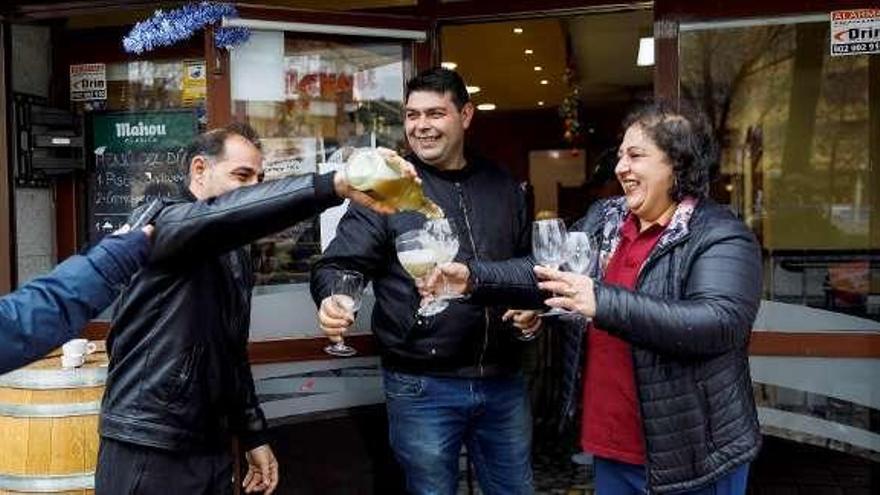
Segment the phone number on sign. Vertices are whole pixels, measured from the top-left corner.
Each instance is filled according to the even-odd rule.
[[[867,42],[865,43],[852,43],[832,46],[832,53],[838,54],[845,53],[860,53],[880,51],[880,42]]]

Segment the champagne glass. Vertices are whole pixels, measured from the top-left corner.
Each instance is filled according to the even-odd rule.
[[[437,252],[433,245],[430,235],[423,228],[403,233],[394,240],[398,258],[402,266],[414,280],[423,278],[430,274],[437,264]],[[448,302],[436,299],[418,310],[417,314],[421,316],[432,316],[446,309]]]
[[[354,315],[360,308],[362,296],[365,284],[364,278],[362,274],[358,272],[345,270],[340,272],[338,277],[333,285],[331,296],[336,303]],[[346,344],[341,338],[340,341],[324,347],[324,351],[328,354],[339,357],[349,357],[354,355],[358,352],[354,348]]]
[[[436,261],[438,266],[453,261],[457,255],[460,245],[457,226],[451,219],[447,218],[428,220],[425,224],[424,229],[433,242],[433,246],[436,251]],[[451,300],[464,298],[464,295],[451,293],[448,286],[448,281],[444,276],[443,285],[443,289],[438,299],[447,301]]]
[[[563,221],[557,218],[541,220],[533,222],[532,239],[532,247],[533,255],[537,263],[548,268],[556,270],[566,261],[566,242],[568,233]],[[543,313],[541,317],[565,315],[570,312],[556,307]]]
[[[592,242],[589,237],[585,232],[576,231],[574,232],[569,232],[566,241],[566,262],[565,264],[569,271],[579,274],[587,274],[591,271],[595,257],[595,250]]]

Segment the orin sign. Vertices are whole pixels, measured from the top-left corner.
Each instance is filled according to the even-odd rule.
[[[71,101],[105,100],[107,97],[106,69],[105,64],[80,64],[70,66],[70,96]]]
[[[831,12],[830,48],[832,56],[880,53],[880,9],[857,9],[853,10],[835,11]]]

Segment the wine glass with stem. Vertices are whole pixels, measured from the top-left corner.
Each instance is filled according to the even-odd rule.
[[[415,229],[399,235],[395,240],[395,246],[398,258],[405,271],[415,280],[422,279],[430,274],[437,264],[437,251],[429,234],[423,229]],[[444,300],[435,299],[427,305],[421,307],[416,313],[420,316],[432,316],[446,309],[449,303]]]
[[[565,265],[568,269],[568,271],[582,275],[590,273],[593,267],[595,260],[596,251],[592,242],[587,233],[579,231],[570,231],[567,236],[566,243],[566,258]]]
[[[331,296],[335,303],[351,313],[353,318],[360,308],[365,282],[363,275],[356,271],[343,270],[338,273],[338,277],[333,284]],[[344,340],[340,337],[339,341],[325,347],[324,351],[328,354],[339,357],[349,357],[354,355],[358,352],[354,348],[344,343]]]
[[[563,221],[557,218],[533,221],[532,238],[532,250],[536,263],[545,267],[556,270],[565,262],[567,230]],[[559,308],[554,308],[541,314],[541,317],[557,316],[569,313]]]
[[[459,231],[455,222],[451,218],[430,219],[424,224],[424,229],[431,239],[433,246],[437,253],[436,258],[437,266],[454,261],[460,246],[458,234]],[[448,301],[456,299],[461,299],[465,297],[464,295],[451,293],[448,285],[448,281],[444,276],[443,281],[443,288],[436,300]]]

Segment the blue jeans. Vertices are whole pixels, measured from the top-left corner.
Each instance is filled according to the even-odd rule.
[[[457,489],[459,474],[459,460],[462,444],[466,445],[482,491],[486,495],[529,495],[533,492],[531,462],[531,420],[525,378],[519,377],[471,379],[461,378],[443,378],[384,371],[384,383],[389,423],[390,444],[405,473],[408,493],[416,495],[454,495]]]
[[[595,486],[597,495],[641,495],[646,494],[646,477],[645,466],[629,464],[598,457],[594,457]],[[746,492],[749,464],[743,464],[724,477],[709,485],[693,490],[675,492],[676,495],[742,495]]]

